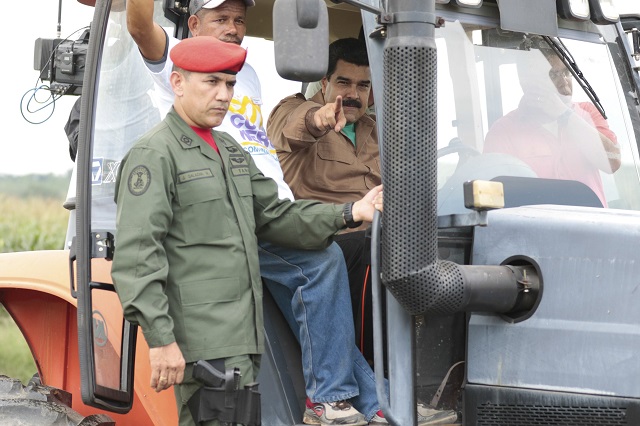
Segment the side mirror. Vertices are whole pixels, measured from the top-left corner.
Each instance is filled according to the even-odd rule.
[[[326,5],[323,0],[276,0],[273,10],[273,33],[276,68],[279,75],[288,80],[307,82],[312,82],[320,80],[325,76],[328,63],[328,47],[329,43],[328,26],[328,13]]]
[[[535,7],[531,7],[531,2],[527,0],[510,0],[508,1],[499,1],[498,6],[500,14],[500,25],[502,29],[511,31],[544,35],[554,37],[558,37],[558,32],[556,0],[536,0]]]

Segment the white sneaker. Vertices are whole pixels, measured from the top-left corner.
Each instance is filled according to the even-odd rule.
[[[377,412],[369,422],[369,426],[380,426],[387,425],[389,424],[385,418],[386,417],[379,415]]]
[[[417,423],[419,426],[432,425],[437,425],[448,424],[453,423],[457,421],[457,413],[452,410],[439,410],[431,408],[423,404],[418,404],[417,413]]]
[[[304,414],[303,423],[309,425],[342,425],[363,426],[367,425],[367,422],[362,414],[355,409],[348,401],[337,401],[339,402],[321,403],[315,403],[311,406],[307,405]]]
[[[451,410],[445,410],[443,411],[430,408],[422,404],[417,404],[417,424],[421,426],[449,424],[453,423],[457,421],[457,413]],[[377,425],[388,425],[388,423],[384,416],[380,416],[377,412],[376,415],[370,420],[369,424],[370,426]]]

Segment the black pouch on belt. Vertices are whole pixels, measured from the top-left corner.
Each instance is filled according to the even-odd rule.
[[[238,389],[240,378],[240,372],[238,368],[225,370],[223,358],[209,361],[198,361],[194,366],[193,377],[205,385],[205,386],[194,393],[187,403],[196,424],[212,420],[248,426],[261,426],[260,396],[257,383],[250,383],[243,389]]]

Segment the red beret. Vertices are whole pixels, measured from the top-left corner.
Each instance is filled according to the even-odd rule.
[[[176,66],[188,71],[204,73],[219,72],[223,72],[235,74],[240,71],[244,64],[247,52],[245,49],[236,44],[223,42],[212,36],[197,36],[182,40],[170,50],[170,58]]]

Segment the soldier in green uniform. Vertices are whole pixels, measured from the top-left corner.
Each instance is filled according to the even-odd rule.
[[[244,63],[246,51],[238,45],[220,42],[214,37],[203,36],[182,40],[170,53],[176,67],[170,78],[176,101],[173,108],[162,122],[143,136],[123,159],[117,181],[116,201],[118,206],[116,244],[112,276],[127,319],[140,326],[150,349],[151,387],[160,392],[174,385],[181,425],[195,424],[185,403],[202,386],[190,376],[196,360],[223,360],[226,369],[237,367],[241,373],[240,387],[255,380],[263,348],[262,289],[258,259],[257,238],[293,248],[320,249],[328,245],[336,232],[360,221],[371,221],[375,208],[382,209],[381,187],[376,187],[361,200],[343,205],[324,204],[314,201],[279,200],[276,184],[260,172],[249,155],[229,135],[212,130],[222,122],[232,98],[235,75]]]

